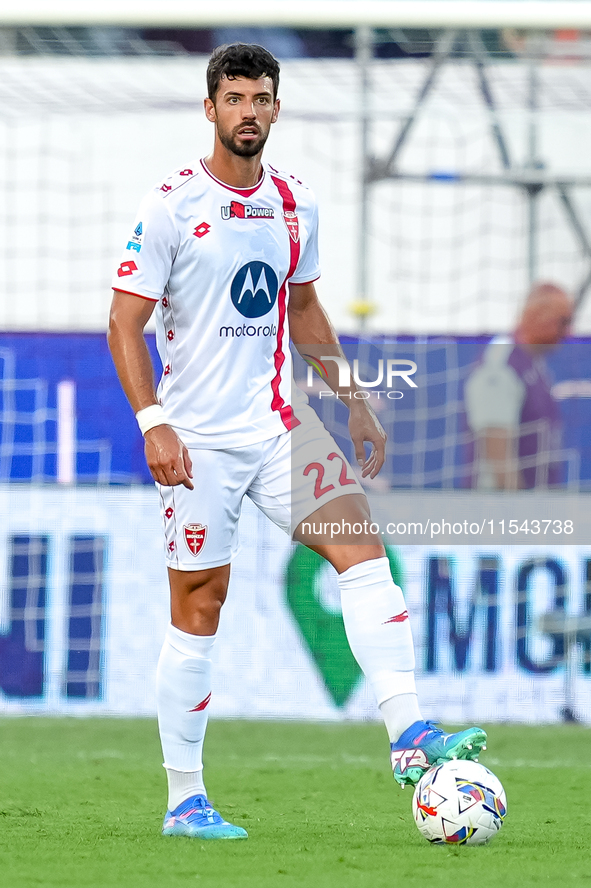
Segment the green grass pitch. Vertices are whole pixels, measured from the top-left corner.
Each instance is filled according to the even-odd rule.
[[[401,791],[391,777],[384,727],[372,724],[316,724],[230,721],[212,721],[205,746],[209,797],[229,819],[247,828],[251,838],[242,842],[206,842],[160,836],[166,789],[155,724],[150,720],[7,718],[0,720],[1,777],[0,782],[0,884],[16,888],[112,888],[186,888],[205,885],[221,888],[366,888],[429,886],[435,888],[591,885],[591,732],[578,726],[546,727],[493,726],[489,730],[489,751],[481,757],[500,777],[507,791],[509,815],[501,832],[489,846],[457,848],[429,846],[416,830],[411,815],[411,790]]]

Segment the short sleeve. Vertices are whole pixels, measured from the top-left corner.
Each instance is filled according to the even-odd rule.
[[[112,287],[156,302],[162,297],[169,280],[173,261],[177,251],[179,242],[179,234],[165,199],[157,192],[151,192],[142,201],[132,229],[129,233],[120,264],[113,278]]]
[[[513,368],[506,363],[485,362],[474,371],[466,382],[464,399],[467,421],[473,432],[479,434],[489,428],[515,429],[519,427],[521,414],[526,392],[526,386]]]
[[[320,276],[320,271],[318,245],[318,212],[315,200],[311,208],[310,219],[310,230],[294,273],[290,279],[290,283],[299,284],[308,283],[317,280]]]

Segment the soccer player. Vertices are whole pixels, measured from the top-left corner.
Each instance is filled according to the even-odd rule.
[[[304,183],[262,162],[263,147],[279,113],[279,63],[261,46],[235,44],[214,50],[208,68],[205,113],[215,130],[213,152],[160,182],[142,203],[115,279],[108,340],[120,379],[145,438],[146,459],[160,491],[171,599],[171,616],[157,670],[158,720],[169,791],[163,834],[216,839],[246,838],[246,831],[225,821],[209,804],[203,780],[202,749],[211,695],[211,658],[220,611],[226,596],[242,498],[246,495],[275,523],[301,540],[302,521],[364,523],[370,516],[364,492],[344,456],[305,400],[292,403],[289,339],[297,346],[343,357],[335,333],[318,300],[313,282],[319,277],[316,203]],[[343,615],[351,648],[374,691],[390,737],[394,778],[402,785],[415,783],[432,763],[454,757],[475,757],[485,744],[486,734],[476,727],[449,735],[422,720],[416,695],[412,637],[402,591],[393,582],[381,539],[372,534],[337,545],[321,538],[307,542],[337,569]],[[374,477],[384,462],[385,434],[366,401],[350,398],[349,428],[362,475]],[[143,329],[154,310],[163,374],[156,394]],[[335,376],[328,381],[343,398],[354,390],[339,389],[335,361]]]

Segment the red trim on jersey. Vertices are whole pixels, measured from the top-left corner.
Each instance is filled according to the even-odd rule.
[[[117,287],[112,287],[113,291],[118,291],[126,294],[133,295],[148,301],[159,302],[159,300],[152,297],[145,296],[131,291],[123,290]]]
[[[273,394],[271,409],[279,412],[286,429],[291,430],[300,424],[292,411],[291,406],[286,405],[279,391],[281,379],[281,370],[285,360],[285,355],[283,351],[283,340],[286,310],[286,303],[287,283],[291,275],[295,272],[300,256],[300,240],[296,242],[289,236],[290,256],[290,264],[288,273],[281,286],[278,296],[278,314],[277,345],[274,355],[274,362],[276,373],[271,383]],[[285,181],[279,177],[270,176],[276,186],[283,201],[283,212],[295,212],[296,204],[293,194]]]
[[[265,176],[264,168],[262,171],[261,177],[256,185],[251,188],[237,188],[230,186],[217,178],[208,168],[203,159],[200,162],[205,172],[218,184],[227,190],[231,191],[244,197],[249,197],[257,191],[263,183]]]
[[[309,281],[300,282],[290,281],[290,285],[293,286],[304,286],[315,282],[320,279],[320,275],[317,276],[317,277]]]

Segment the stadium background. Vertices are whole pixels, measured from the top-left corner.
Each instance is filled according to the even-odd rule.
[[[166,171],[192,163],[209,150],[211,134],[201,112],[207,51],[218,41],[259,39],[282,58],[282,117],[268,146],[268,157],[312,185],[321,206],[322,297],[337,328],[353,349],[360,343],[443,342],[455,369],[465,348],[511,330],[530,279],[550,279],[572,290],[581,301],[573,333],[578,344],[552,358],[567,427],[583,457],[574,484],[578,496],[588,496],[589,379],[591,172],[588,152],[591,42],[585,30],[555,27],[534,35],[497,28],[474,30],[406,27],[317,30],[215,26],[192,31],[32,24],[3,28],[0,88],[1,278],[0,333],[0,708],[1,712],[151,715],[155,711],[153,677],[168,610],[156,496],[144,466],[141,437],[114,375],[104,336],[112,275],[140,197]],[[591,547],[548,547],[406,547],[390,550],[413,616],[420,693],[427,716],[451,720],[555,721],[572,712],[588,720],[591,695],[591,636],[579,631],[569,653],[563,636],[541,634],[538,615],[551,611],[591,612]],[[372,720],[378,713],[347,648],[330,572],[308,561],[246,503],[241,528],[242,544],[220,630],[212,716]],[[414,488],[454,486],[443,475],[434,481],[411,467],[402,481],[390,462],[382,484]],[[383,165],[404,127],[407,136],[386,178]],[[428,451],[431,434],[414,430],[413,447]],[[435,82],[423,101],[416,101],[431,72]],[[529,605],[518,608],[525,589]]]

